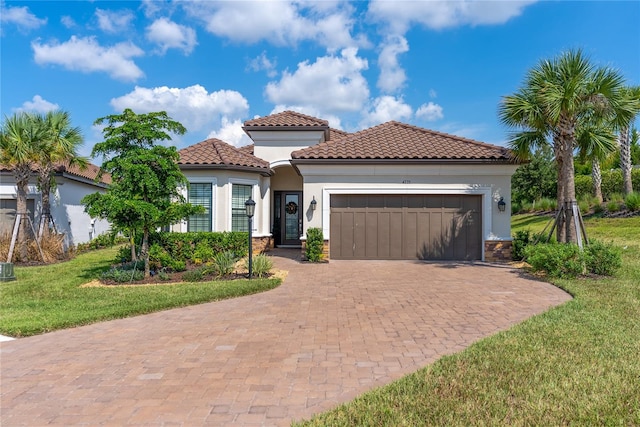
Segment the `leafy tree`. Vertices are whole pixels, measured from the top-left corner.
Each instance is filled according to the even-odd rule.
[[[180,189],[189,184],[178,166],[179,155],[175,147],[167,147],[154,144],[158,141],[171,140],[169,132],[181,135],[187,131],[179,122],[173,120],[164,112],[155,112],[139,115],[126,108],[122,114],[111,115],[95,120],[96,125],[107,124],[103,130],[104,140],[93,147],[92,156],[103,155],[103,161],[99,177],[104,172],[111,173],[112,183],[105,194],[97,193],[86,196],[82,201],[86,210],[91,216],[107,219],[116,227],[130,230],[132,236],[134,229],[142,232],[141,256],[145,264],[145,277],[149,277],[149,233],[157,228],[169,225],[201,211],[201,207],[196,207],[186,203]],[[135,249],[132,242],[132,250],[135,255]]]
[[[529,162],[518,167],[511,180],[512,184],[513,200],[518,203],[529,202],[545,197],[551,198],[556,197],[556,172],[553,163],[553,154],[551,148],[547,146],[543,146],[535,150]]]
[[[620,73],[612,69],[592,65],[581,50],[565,52],[553,60],[544,60],[529,71],[522,88],[513,95],[504,97],[499,107],[499,115],[502,122],[515,130],[510,141],[510,146],[520,158],[529,158],[533,149],[546,145],[552,145],[556,162],[558,179],[557,189],[558,207],[565,207],[565,215],[559,217],[558,230],[558,241],[577,243],[578,233],[571,215],[576,204],[574,173],[574,151],[578,146],[578,130],[593,120],[612,123],[617,126],[630,121],[634,114],[634,105],[624,94],[624,79]],[[596,143],[616,144],[613,128],[606,139],[599,138]]]
[[[42,126],[43,139],[37,150],[38,184],[41,192],[42,208],[42,218],[48,222],[51,215],[50,204],[50,191],[55,188],[56,182],[53,174],[55,166],[60,164],[71,165],[77,165],[85,169],[89,161],[76,152],[83,143],[83,138],[79,127],[72,127],[69,113],[61,110],[55,110],[47,113],[44,117],[39,115],[33,116],[38,126]],[[43,223],[43,231],[48,230],[47,223]]]
[[[22,214],[27,213],[27,198],[28,186],[33,164],[37,161],[39,147],[45,137],[42,126],[39,126],[32,115],[22,112],[5,118],[0,135],[0,163],[11,169],[16,182],[17,196],[16,212]],[[18,237],[18,254],[21,261],[28,261],[27,226],[27,221],[21,221]]]

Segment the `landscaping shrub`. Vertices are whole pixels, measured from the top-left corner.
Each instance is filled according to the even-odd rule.
[[[545,211],[555,211],[557,207],[557,200],[548,198],[543,198],[538,201],[537,205],[540,210]]]
[[[207,262],[213,258],[215,254],[213,248],[203,241],[202,241],[197,244],[193,253],[192,260],[194,264],[201,264]]]
[[[544,272],[551,277],[574,278],[583,273],[585,264],[582,253],[577,245],[552,243],[543,243],[545,244],[528,245],[524,250],[524,254],[527,261],[535,272]]]
[[[201,268],[196,268],[198,269],[190,270],[185,272],[182,277],[185,282],[198,282],[202,280],[204,276],[204,270]]]
[[[308,228],[306,236],[306,247],[305,254],[308,261],[314,262],[318,262],[322,260],[323,256],[323,250],[324,240],[322,230],[319,228]]]
[[[593,195],[593,190],[592,177],[589,175],[576,175],[574,180],[575,184],[575,191],[577,199],[581,199],[585,197],[589,197]]]
[[[591,240],[589,245],[586,246],[584,250],[584,255],[587,271],[591,273],[599,275],[612,276],[617,272],[622,265],[622,252],[621,248],[616,246],[612,243],[606,244],[597,240]]]
[[[137,269],[129,268],[128,269],[128,265],[121,267],[114,267],[107,271],[101,274],[101,281],[114,281],[120,283],[124,283],[134,281],[142,280],[144,277],[144,272]]]
[[[607,211],[612,212],[617,212],[621,210],[622,208],[620,202],[613,200],[606,202],[606,207]]]
[[[185,233],[165,232],[151,234],[150,239],[150,244],[157,243],[175,260],[184,261],[193,261],[198,255],[198,259],[202,259],[202,256],[212,259],[214,254],[220,252],[231,251],[240,257],[246,256],[248,249],[248,236],[246,232],[191,232]]]
[[[269,274],[273,266],[272,260],[267,256],[261,254],[253,257],[252,266],[252,273],[257,277],[263,277]],[[248,257],[245,261],[245,266],[248,270]]]
[[[640,193],[639,193],[634,192],[627,195],[624,200],[625,205],[627,209],[634,212],[640,210]]]
[[[513,245],[512,256],[513,260],[518,261],[522,260],[524,257],[524,249],[532,242],[532,238],[531,231],[527,229],[528,230],[518,230],[515,234],[513,240]]]
[[[584,215],[588,214],[590,212],[591,206],[590,202],[587,200],[582,200],[578,202],[578,206],[580,210],[580,212]]]
[[[114,245],[119,244],[127,243],[128,239],[125,237],[113,232],[107,232],[99,235],[90,241],[86,243],[81,243],[77,245],[76,249],[80,252],[91,250],[95,250],[109,247],[113,247]]]
[[[236,263],[238,261],[238,257],[231,251],[226,251],[216,254],[213,258],[213,267],[215,271],[218,276],[226,276],[232,274]]]
[[[612,170],[606,170],[602,172],[602,193],[607,200],[610,200],[609,195],[616,193],[620,193],[623,191],[622,174],[620,169],[616,169]],[[593,190],[592,179],[590,175],[575,175],[575,188],[577,198],[587,195],[593,195]],[[640,169],[632,169],[632,184],[635,189],[640,189]]]

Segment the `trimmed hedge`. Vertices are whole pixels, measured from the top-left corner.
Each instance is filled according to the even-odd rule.
[[[623,192],[622,170],[616,169],[615,170],[602,171],[602,192],[605,198],[609,195]],[[579,199],[586,196],[591,196],[593,193],[593,188],[592,177],[589,175],[577,175],[575,178],[575,183],[576,197]],[[640,191],[640,169],[632,169],[632,184],[635,191]]]

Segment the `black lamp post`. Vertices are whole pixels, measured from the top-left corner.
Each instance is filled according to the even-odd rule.
[[[252,277],[252,218],[255,212],[255,203],[252,199],[248,199],[245,203],[246,214],[248,219],[248,251],[249,260],[248,267],[249,272],[248,273],[248,278],[251,279]]]

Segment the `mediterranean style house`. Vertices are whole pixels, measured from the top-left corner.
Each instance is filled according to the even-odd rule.
[[[247,231],[249,222],[245,212],[245,202],[250,199],[256,202],[252,226],[255,247],[260,251],[274,247],[304,247],[306,230],[314,226],[323,230],[325,255],[332,259],[387,259],[476,260],[496,261],[510,258],[510,179],[518,166],[508,149],[460,137],[392,121],[351,134],[331,128],[327,121],[292,111],[278,113],[246,121],[242,128],[252,140],[252,145],[236,148],[218,139],[209,139],[180,150],[180,166],[190,184],[184,193],[190,203],[204,206],[206,212],[174,226],[173,231]]]

